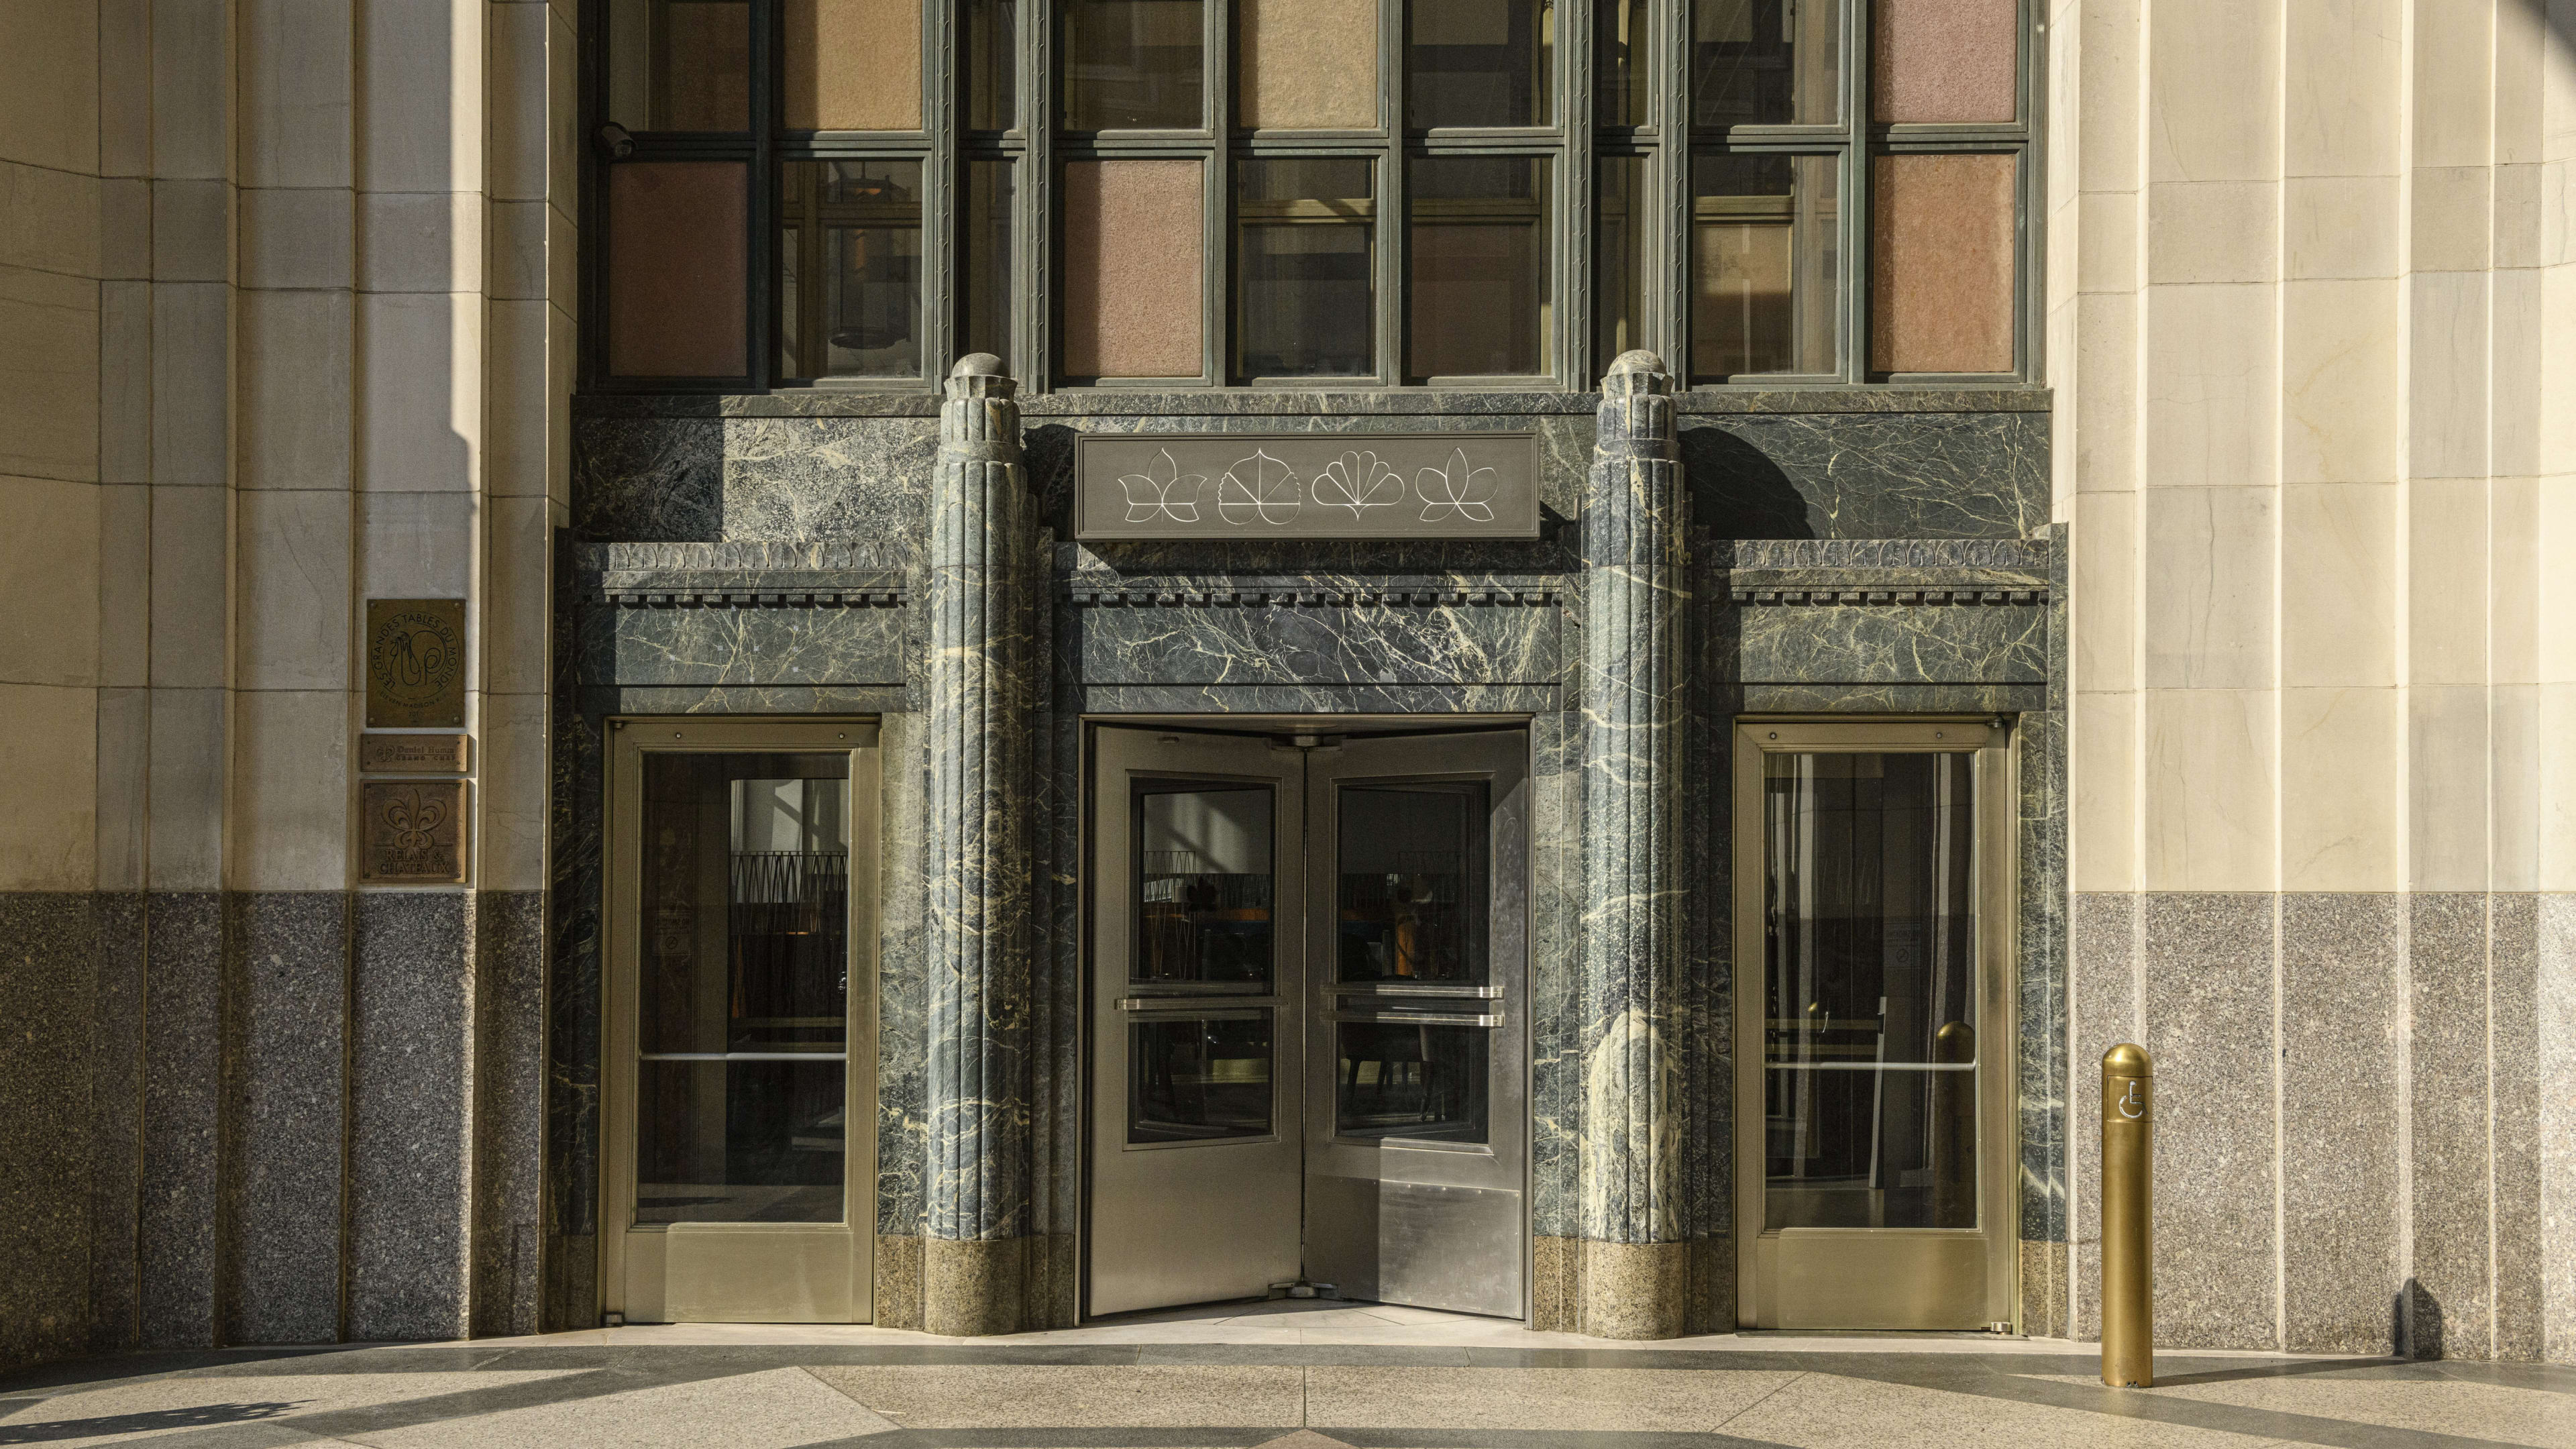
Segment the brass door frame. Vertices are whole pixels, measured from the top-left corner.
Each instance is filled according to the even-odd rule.
[[[676,1320],[667,1312],[672,1268],[681,1269],[683,1301],[706,1305],[690,1321],[872,1321],[878,1142],[878,1004],[882,795],[879,721],[873,718],[766,717],[611,717],[606,765],[602,937],[603,1044],[599,1243],[602,1311],[635,1322]],[[830,753],[849,752],[849,967],[856,989],[850,990],[844,1109],[844,1221],[836,1224],[716,1223],[636,1226],[637,1049],[640,988],[642,765],[646,753]],[[674,1226],[688,1242],[678,1263],[671,1253]],[[783,1309],[803,1316],[776,1319]]]
[[[1734,1233],[1737,1263],[1737,1321],[1740,1327],[1982,1328],[1997,1322],[2018,1323],[2018,966],[2017,736],[1992,715],[1961,717],[1740,719],[1735,730],[1733,864],[1735,991]],[[1948,753],[1974,751],[1976,951],[1981,1012],[1994,1048],[1979,1051],[1979,1228],[1972,1230],[1802,1228],[1766,1233],[1766,1119],[1763,1112],[1764,1018],[1758,965],[1764,958],[1765,816],[1760,806],[1763,758],[1768,753]],[[1799,1253],[1789,1239],[1811,1238],[1831,1253]],[[1793,1321],[1783,1319],[1782,1306],[1794,1291],[1801,1302]]]

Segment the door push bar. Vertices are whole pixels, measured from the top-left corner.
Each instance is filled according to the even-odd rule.
[[[1382,1010],[1359,1010],[1337,1009],[1322,1013],[1328,1021],[1388,1025],[1444,1025],[1491,1028],[1503,1025],[1505,1018],[1500,1012],[1486,1014],[1417,1012]]]

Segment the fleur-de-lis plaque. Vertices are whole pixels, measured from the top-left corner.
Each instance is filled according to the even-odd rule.
[[[467,783],[462,781],[368,781],[361,784],[361,884],[464,884],[467,877],[466,842]]]

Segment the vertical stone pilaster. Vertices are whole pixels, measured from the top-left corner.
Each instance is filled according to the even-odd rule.
[[[945,385],[927,567],[929,638],[925,741],[928,772],[925,931],[928,960],[927,1219],[922,1266],[925,1330],[940,1334],[1007,1334],[1023,1324],[1029,1235],[1031,1098],[1029,1017],[1033,776],[1035,506],[1025,483],[1014,382],[989,353],[962,358]]]
[[[1677,1336],[1686,1328],[1690,1250],[1680,1186],[1686,1103],[1679,1015],[1682,991],[1680,823],[1686,701],[1684,507],[1672,379],[1654,353],[1634,350],[1615,360],[1605,380],[1584,512],[1583,723],[1580,744],[1582,917],[1579,957],[1581,1068],[1580,1257],[1574,1265],[1576,1328],[1594,1336],[1637,1339]]]

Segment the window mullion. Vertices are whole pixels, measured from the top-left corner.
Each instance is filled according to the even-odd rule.
[[[1598,245],[1595,146],[1598,98],[1596,50],[1598,0],[1565,0],[1557,6],[1561,146],[1558,165],[1559,217],[1551,270],[1558,297],[1555,313],[1554,368],[1560,388],[1587,390],[1597,383],[1593,344],[1594,283]]]
[[[1214,139],[1203,161],[1203,277],[1202,326],[1204,375],[1210,385],[1223,386],[1234,380],[1230,310],[1234,200],[1230,141],[1237,112],[1232,0],[1207,0],[1203,98],[1206,125]]]
[[[955,358],[961,296],[957,218],[961,167],[954,124],[960,117],[956,39],[962,13],[961,0],[923,0],[923,116],[929,143],[922,184],[922,276],[917,284],[923,287],[921,353],[925,380],[937,384]]]
[[[1868,377],[1870,164],[1866,142],[1869,120],[1872,29],[1869,10],[1872,0],[1844,0],[1842,89],[1845,138],[1841,152],[1839,264],[1836,281],[1841,379],[1847,383],[1864,382]]]
[[[1054,388],[1055,370],[1052,342],[1053,266],[1056,82],[1052,60],[1057,32],[1054,0],[1021,0],[1018,16],[1020,56],[1025,59],[1015,90],[1018,123],[1027,141],[1015,190],[1015,244],[1013,260],[1014,363],[1028,393],[1043,393]]]

